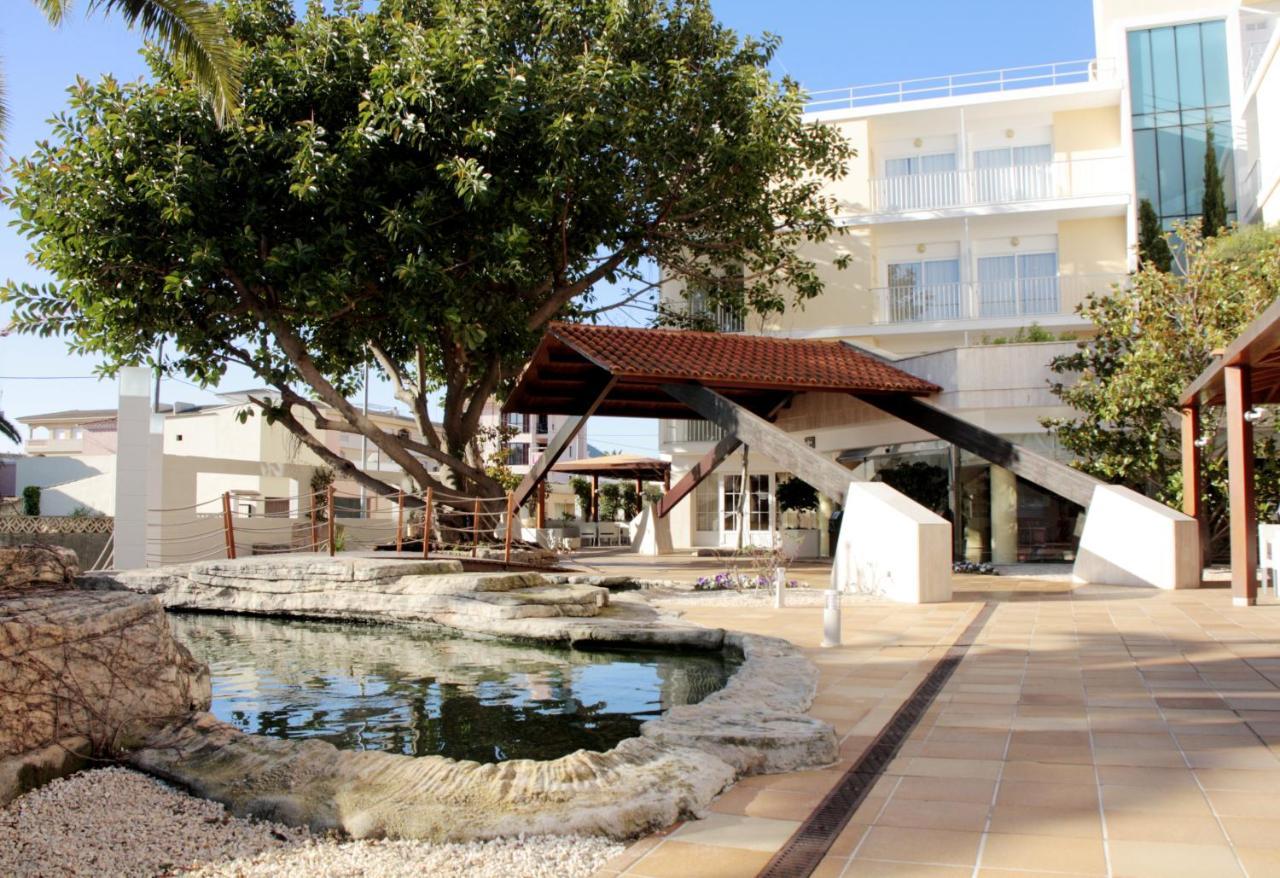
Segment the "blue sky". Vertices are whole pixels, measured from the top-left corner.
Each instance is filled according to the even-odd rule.
[[[743,33],[773,32],[784,39],[775,67],[814,90],[919,77],[1092,57],[1093,41],[1090,0],[922,0],[892,3],[872,0],[713,0],[719,18]],[[4,0],[4,14],[0,21],[0,59],[8,85],[9,124],[5,134],[5,155],[21,155],[48,133],[47,119],[65,105],[65,90],[78,75],[93,79],[109,72],[124,80],[144,76],[145,66],[137,53],[140,39],[112,18],[74,16],[60,30],[52,30],[26,0]],[[0,339],[0,408],[11,417],[63,408],[107,408],[115,404],[115,383],[91,379],[95,361],[70,356],[60,340],[11,336]],[[598,418],[591,423],[590,441],[598,447],[631,451],[657,451],[656,423]],[[32,281],[45,280],[26,264],[26,244],[7,226],[12,214],[0,206],[0,277]],[[166,381],[161,396],[166,401],[211,402],[212,396],[177,380]],[[370,390],[373,403],[393,404],[388,388],[377,385]],[[230,390],[254,383],[245,374],[231,374],[224,385]],[[7,323],[8,314],[0,308],[0,327]],[[64,380],[37,380],[54,376],[71,376]]]

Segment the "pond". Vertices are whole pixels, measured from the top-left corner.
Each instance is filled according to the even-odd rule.
[[[696,703],[723,686],[739,661],[722,653],[691,653],[586,651],[466,637],[438,627],[374,625],[213,614],[169,614],[174,634],[212,671],[212,714],[248,733],[298,739],[319,738],[345,749],[372,749],[417,756],[434,755],[492,763],[512,759],[554,759],[580,749],[605,751],[624,738],[638,736],[640,725],[673,705]]]

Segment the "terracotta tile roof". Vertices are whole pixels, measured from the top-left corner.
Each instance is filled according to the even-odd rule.
[[[713,387],[721,386],[927,395],[938,392],[940,387],[836,341],[795,339],[668,329],[648,329],[580,324],[554,323],[548,333],[617,377],[642,377],[655,380],[694,381]]]

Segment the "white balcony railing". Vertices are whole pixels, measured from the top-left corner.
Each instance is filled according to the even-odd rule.
[[[1126,193],[1124,158],[1114,155],[1006,167],[980,168],[876,178],[871,181],[871,213],[888,214],[914,211],[1017,203]]]
[[[718,442],[724,434],[722,429],[710,421],[663,420],[663,444],[681,444],[693,442]]]
[[[921,323],[973,319],[1046,316],[1070,314],[1092,292],[1101,294],[1108,292],[1113,284],[1126,282],[1127,276],[1122,274],[1098,274],[1094,275],[1064,275],[992,281],[979,281],[876,288],[873,292],[877,299],[876,324]]]
[[[805,112],[847,109],[889,103],[895,103],[1051,86],[1115,80],[1115,65],[1113,59],[1084,59],[1039,65],[1005,68],[873,84],[810,92]]]

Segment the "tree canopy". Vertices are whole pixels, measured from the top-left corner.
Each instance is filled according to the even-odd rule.
[[[822,281],[800,247],[836,234],[825,183],[844,174],[851,151],[837,131],[802,121],[803,95],[796,82],[774,79],[768,68],[778,40],[740,37],[716,21],[706,0],[385,0],[372,12],[349,0],[328,13],[316,2],[298,19],[289,0],[229,0],[225,15],[246,53],[241,124],[221,128],[197,90],[159,55],[151,55],[153,82],[79,81],[70,91],[70,107],[53,120],[52,137],[12,167],[13,189],[5,194],[38,264],[57,278],[48,285],[6,284],[0,296],[13,304],[19,331],[65,335],[75,351],[102,356],[104,371],[147,360],[158,339],[170,338],[179,351],[164,367],[209,385],[232,363],[245,365],[279,396],[256,401],[334,468],[378,490],[392,490],[326,449],[309,427],[316,425],[362,433],[422,486],[436,483],[421,458],[436,459],[469,486],[498,489],[469,451],[486,399],[511,382],[549,320],[598,317],[597,283],[635,278],[649,261],[680,279],[738,278],[717,288],[722,304],[769,313],[819,293]],[[381,430],[348,401],[370,357],[415,414],[424,443]],[[428,394],[443,392],[443,424],[428,419]]]
[[[1179,396],[1212,360],[1212,351],[1226,347],[1252,319],[1280,295],[1280,231],[1250,226],[1211,240],[1203,239],[1197,222],[1175,229],[1181,243],[1173,270],[1161,272],[1151,260],[1132,276],[1132,287],[1088,298],[1081,311],[1097,328],[1097,337],[1081,343],[1077,352],[1055,359],[1052,369],[1065,379],[1053,387],[1058,396],[1078,412],[1075,417],[1047,421],[1065,448],[1077,455],[1078,466],[1101,479],[1123,484],[1174,507],[1182,500]],[[1226,509],[1225,438],[1220,411],[1202,412],[1203,433],[1214,440],[1203,450],[1206,513],[1212,552],[1225,545]],[[1261,520],[1273,519],[1280,510],[1280,465],[1272,429],[1258,431],[1256,476]]]

